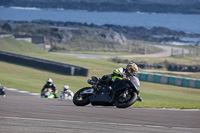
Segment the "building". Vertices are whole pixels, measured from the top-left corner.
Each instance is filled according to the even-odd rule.
[[[51,47],[51,45],[46,44],[46,38],[43,36],[38,36],[24,35],[16,35],[18,34],[14,35],[14,38],[17,40],[23,40],[27,41],[31,43],[33,43],[46,50],[47,50],[48,52]]]

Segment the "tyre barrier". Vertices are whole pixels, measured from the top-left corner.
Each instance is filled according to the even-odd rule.
[[[39,58],[22,55],[9,52],[4,51],[0,51],[0,61],[3,61],[16,64],[22,65],[35,68],[53,72],[66,75],[81,76],[88,76],[88,69],[84,67],[74,65],[70,64],[64,63],[48,60],[43,59]]]
[[[144,69],[154,69],[152,68],[157,69],[161,69],[165,66],[158,64],[154,64],[140,63],[135,63],[137,64],[139,68]]]
[[[160,74],[156,74],[143,72],[139,72],[137,75],[137,76],[141,82],[142,81],[157,83],[164,84],[173,85],[185,87],[194,88],[200,89],[200,79],[193,79],[181,77],[173,76],[169,76]]]
[[[194,66],[180,65],[176,65],[170,64],[172,65],[168,65],[167,68],[168,71],[179,71],[192,72],[200,72],[200,66]]]

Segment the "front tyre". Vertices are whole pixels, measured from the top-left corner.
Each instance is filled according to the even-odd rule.
[[[126,108],[130,106],[136,102],[137,98],[137,93],[135,92],[130,92],[132,93],[127,93],[129,94],[125,97],[123,97],[123,93],[122,93],[116,98],[114,103],[117,108]]]
[[[90,103],[89,99],[89,95],[82,95],[82,92],[88,89],[91,89],[91,87],[87,87],[83,88],[76,92],[73,98],[73,103],[77,106],[84,106],[89,104]]]

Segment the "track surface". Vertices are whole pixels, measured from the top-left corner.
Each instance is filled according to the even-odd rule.
[[[78,107],[73,105],[72,101],[61,100],[55,99],[42,99],[37,96],[29,95],[31,94],[21,93],[14,91],[7,90],[7,98],[0,97],[0,133],[34,133],[43,132],[74,133],[80,132],[89,133],[105,133],[109,132],[118,133],[142,132],[155,133],[200,133],[200,110],[188,110],[156,109],[134,108],[119,109],[115,107],[105,107],[93,106],[89,105],[84,107]]]

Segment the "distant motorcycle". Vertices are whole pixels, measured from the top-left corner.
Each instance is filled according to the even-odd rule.
[[[130,106],[136,102],[140,90],[139,86],[140,87],[139,79],[137,77],[133,76],[130,80],[126,79],[122,80],[117,79],[112,83],[108,85],[106,84],[99,84],[99,81],[100,79],[94,76],[92,76],[91,79],[88,80],[88,83],[92,85],[92,87],[87,87],[83,88],[76,92],[73,99],[73,103],[78,106],[84,106],[89,104],[96,105],[111,106],[115,106],[118,108],[126,108]]]
[[[3,95],[1,96],[6,97],[5,88],[3,87],[1,88],[0,89],[0,95]]]
[[[55,98],[55,96],[53,90],[50,88],[48,88],[44,90],[45,91],[41,93],[41,98]]]
[[[66,91],[68,92],[62,92],[59,97],[60,100],[72,100],[73,98],[73,93],[71,92]]]

